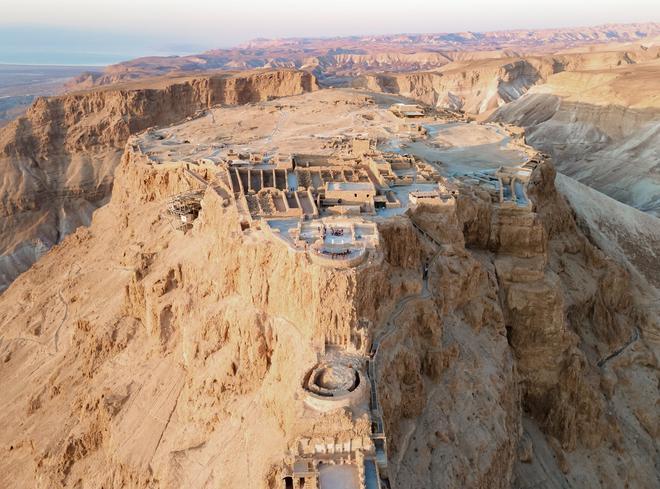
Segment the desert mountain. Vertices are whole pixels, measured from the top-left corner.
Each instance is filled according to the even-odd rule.
[[[0,170],[2,174],[0,212],[0,291],[46,251],[80,225],[89,225],[94,210],[107,202],[111,192],[115,169],[120,159],[129,136],[150,127],[178,122],[214,105],[240,105],[303,92],[317,87],[313,76],[303,72],[282,70],[248,73],[233,73],[162,79],[153,79],[91,91],[75,92],[60,96],[38,99],[24,115],[0,130]]]
[[[0,130],[0,487],[142,489],[240,487],[260,489],[544,488],[549,489],[658,488],[660,297],[659,73],[658,23],[570,29],[312,39],[257,40],[236,48],[183,57],[143,58],[112,66],[100,75],[83,75],[62,96],[38,98],[25,114]]]
[[[464,111],[478,119],[496,120],[524,127],[528,143],[552,156],[560,171],[622,202],[655,215],[660,212],[660,199],[658,122],[660,118],[660,70],[658,45],[624,45],[616,48],[604,46],[549,55],[453,62],[433,71],[369,74],[362,76],[355,84],[369,89],[398,94],[438,107]]]
[[[110,66],[102,73],[88,73],[80,76],[69,86],[77,88],[104,85],[140,78],[200,71],[269,68],[296,68],[311,71],[319,80],[328,84],[345,83],[349,79],[367,72],[395,71],[400,72],[434,69],[455,62],[503,57],[513,57],[537,53],[550,54],[578,46],[585,50],[602,43],[613,44],[651,42],[660,35],[660,23],[620,24],[583,28],[504,31],[479,33],[475,32],[428,34],[407,34],[372,36],[360,36],[317,39],[313,38],[256,40],[232,49],[219,49],[189,56],[152,57],[140,58]]]
[[[620,201],[646,212],[660,217],[660,60],[656,57],[653,61],[626,64],[612,69],[595,68],[558,73],[548,77],[545,83],[529,90],[526,95],[499,109],[493,118],[526,127],[527,141],[536,147],[553,155],[560,171]]]
[[[571,195],[580,185],[564,177],[556,187],[553,163],[522,143],[516,129],[494,124],[474,124],[448,114],[427,113],[422,120],[431,129],[425,133],[401,115],[401,97],[336,88],[242,106],[207,109],[183,123],[149,130],[129,137],[116,173],[110,202],[95,212],[90,226],[78,228],[24,273],[0,296],[2,487],[226,487],[283,488],[343,483],[347,487],[449,488],[512,487],[592,488],[656,486],[658,295],[642,256],[633,256],[634,225],[625,216],[616,231],[618,256],[602,245],[609,231],[594,236],[603,207],[595,190]],[[511,171],[488,159],[496,177],[477,169],[448,177],[466,164],[457,153],[477,150],[483,140],[502,142],[501,158],[520,158]],[[444,150],[438,141],[454,145],[455,158],[434,166],[416,155]],[[650,226],[657,219],[639,212],[638,226]],[[609,200],[607,213],[624,206]]]

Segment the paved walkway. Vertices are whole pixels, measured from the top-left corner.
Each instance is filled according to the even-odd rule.
[[[265,139],[264,143],[267,145],[271,144],[274,136],[278,133],[282,124],[287,118],[289,114],[288,112],[284,110],[280,112],[280,116],[277,121],[270,135]]]

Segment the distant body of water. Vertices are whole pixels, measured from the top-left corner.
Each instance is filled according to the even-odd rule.
[[[137,33],[128,33],[73,29],[33,25],[11,26],[3,26],[0,18],[0,64],[26,65],[95,66],[104,66],[144,56],[188,54],[203,51],[203,47],[187,44],[174,44],[165,39],[152,39],[144,37]]]
[[[0,50],[0,127],[22,114],[36,97],[54,95],[62,92],[67,82],[84,72],[91,71],[102,71],[104,66],[127,58],[121,56],[90,53],[68,53],[64,52],[47,54],[43,52],[30,53],[26,52],[18,53],[7,53]]]
[[[78,65],[72,66],[66,65],[6,64],[0,63],[0,98],[6,97],[28,95],[44,95],[53,93],[54,89],[69,79],[78,75],[85,71],[101,71],[103,67],[91,65]]]
[[[43,65],[29,64],[0,64],[0,126],[22,113],[36,96],[52,95],[60,92],[67,81],[85,71],[92,71],[101,70],[103,67],[86,65],[66,66],[54,64]]]
[[[9,51],[4,48],[0,47],[0,64],[25,65],[33,65],[44,66],[49,65],[72,66],[105,66],[134,58],[143,55],[138,53],[130,54],[131,53],[121,54],[67,52],[27,51],[13,50]]]

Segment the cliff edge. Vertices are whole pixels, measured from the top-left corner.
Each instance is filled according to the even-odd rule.
[[[45,252],[80,225],[89,225],[93,211],[107,202],[112,188],[114,171],[120,159],[129,136],[154,126],[162,126],[185,120],[201,111],[217,105],[239,105],[302,93],[316,88],[315,78],[307,73],[287,70],[263,71],[148,80],[106,88],[37,99],[25,114],[0,130],[0,169],[2,173],[0,215],[0,291],[5,288]]]

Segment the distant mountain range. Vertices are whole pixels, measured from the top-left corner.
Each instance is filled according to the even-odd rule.
[[[285,67],[310,70],[322,81],[326,79],[332,84],[343,77],[349,77],[372,71],[411,71],[436,68],[454,61],[515,56],[532,53],[547,54],[592,44],[653,42],[660,34],[660,23],[637,23],[633,24],[611,24],[591,27],[504,31],[419,34],[404,34],[323,38],[257,39],[231,49],[217,49],[190,56],[143,57],[110,66],[101,73],[87,73],[78,78],[70,88],[84,88],[174,73],[184,73],[214,70],[236,70]]]

